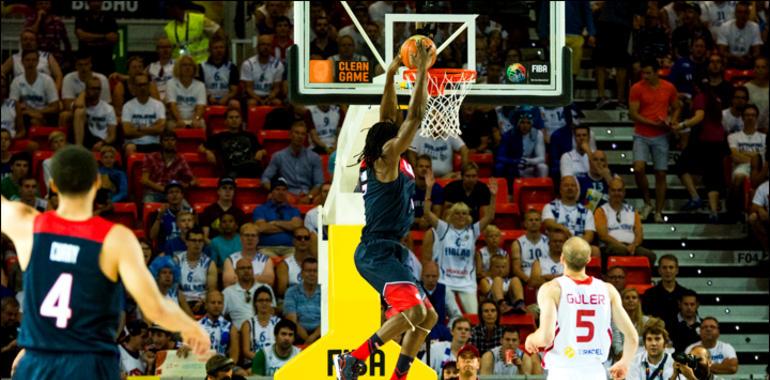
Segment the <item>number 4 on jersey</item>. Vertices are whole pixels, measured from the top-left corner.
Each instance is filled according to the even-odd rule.
[[[66,273],[62,273],[59,277],[49,291],[42,303],[40,309],[40,315],[45,317],[56,318],[56,328],[65,329],[72,314],[70,307],[70,302],[73,279],[72,274]]]

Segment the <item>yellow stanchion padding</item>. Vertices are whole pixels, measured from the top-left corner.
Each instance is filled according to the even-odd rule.
[[[328,284],[329,300],[329,332],[300,353],[300,354],[277,371],[274,378],[278,380],[319,379],[336,379],[333,358],[344,351],[352,351],[372,335],[381,325],[380,298],[376,291],[360,276],[355,267],[353,256],[359,242],[362,226],[353,226],[331,225],[329,229],[329,280]],[[360,379],[390,379],[400,352],[400,346],[393,342],[388,342],[370,357],[366,363],[367,371]],[[407,377],[411,380],[434,380],[438,377],[431,368],[416,358]]]

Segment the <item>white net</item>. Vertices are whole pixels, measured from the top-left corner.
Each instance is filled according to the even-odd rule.
[[[456,137],[460,135],[459,111],[463,100],[470,88],[471,84],[475,82],[476,74],[475,70],[449,69],[430,69],[428,73],[428,88],[429,96],[426,108],[426,115],[423,119],[419,134],[424,137],[446,140],[450,137]],[[410,91],[414,92],[414,83],[416,76],[416,70],[408,70],[404,72],[404,77],[408,84]]]

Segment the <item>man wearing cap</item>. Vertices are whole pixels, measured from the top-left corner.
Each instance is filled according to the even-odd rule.
[[[254,210],[253,219],[259,229],[260,237],[260,249],[270,256],[284,256],[292,253],[293,249],[293,231],[303,225],[299,210],[288,203],[288,197],[289,187],[285,179],[281,177],[272,182],[272,187],[269,200]]]
[[[320,156],[305,146],[307,135],[307,129],[304,123],[300,121],[293,124],[291,128],[291,138],[289,146],[273,154],[269,164],[260,179],[264,187],[269,190],[273,185],[272,180],[277,177],[282,177],[287,185],[288,191],[294,196],[299,198],[300,203],[308,204],[313,202],[313,198],[320,194],[320,187],[324,181]]]
[[[478,374],[480,366],[479,353],[478,349],[471,344],[466,344],[459,349],[457,356],[457,366],[460,372],[459,380],[474,380],[478,379]]]
[[[142,169],[141,185],[145,188],[144,202],[162,202],[164,187],[173,180],[178,181],[184,189],[195,184],[195,179],[191,170],[187,162],[181,155],[177,153],[176,144],[176,136],[174,132],[168,129],[161,132],[161,151],[148,154],[144,157]]]
[[[217,201],[207,206],[199,216],[199,223],[202,227],[207,244],[210,244],[212,239],[219,235],[222,231],[220,225],[221,222],[220,218],[226,212],[232,214],[235,218],[238,226],[246,221],[246,216],[239,206],[234,203],[234,196],[236,188],[236,183],[234,179],[230,177],[224,177],[219,179],[217,193]]]
[[[232,359],[220,354],[216,354],[210,358],[206,363],[206,371],[207,375],[206,380],[219,380],[230,379],[233,374],[234,363]]]

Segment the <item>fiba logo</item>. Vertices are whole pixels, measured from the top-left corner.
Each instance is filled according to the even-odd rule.
[[[527,71],[524,65],[518,63],[514,63],[509,65],[506,71],[506,76],[508,80],[512,83],[516,84],[525,83],[527,76]]]

